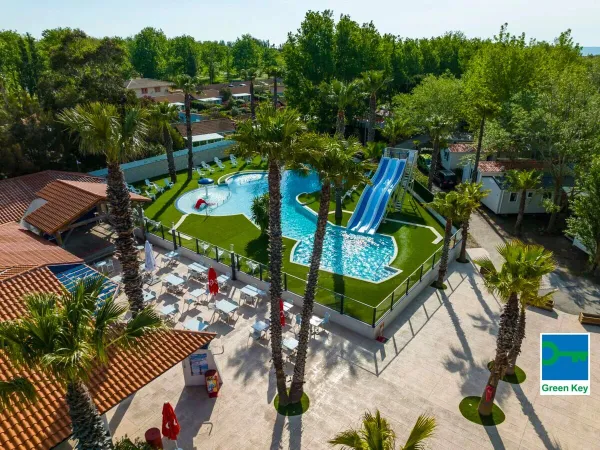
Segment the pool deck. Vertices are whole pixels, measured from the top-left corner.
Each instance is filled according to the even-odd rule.
[[[434,437],[428,441],[428,449],[556,449],[560,448],[589,449],[598,448],[600,401],[600,358],[591,358],[592,387],[590,396],[539,396],[539,332],[590,332],[592,352],[600,346],[600,333],[593,327],[583,328],[575,315],[531,309],[527,314],[527,333],[519,363],[529,378],[520,386],[501,383],[496,400],[507,416],[506,422],[496,427],[484,427],[473,424],[462,417],[458,410],[459,401],[466,396],[480,395],[489,375],[485,364],[493,357],[501,304],[485,290],[481,277],[471,264],[454,264],[447,280],[448,288],[445,292],[426,288],[392,324],[386,324],[385,336],[390,339],[384,344],[364,338],[333,324],[310,342],[306,388],[312,404],[305,415],[288,418],[278,415],[272,404],[276,391],[268,344],[254,342],[248,337],[253,322],[267,317],[268,305],[263,299],[256,308],[244,305],[232,326],[219,322],[207,328],[219,334],[210,346],[219,365],[224,382],[219,398],[209,400],[203,387],[184,387],[182,368],[178,364],[106,414],[113,436],[143,437],[146,428],[160,427],[162,404],[167,400],[173,405],[181,425],[178,443],[182,449],[317,449],[329,449],[327,441],[340,431],[358,426],[362,413],[378,408],[390,422],[400,442],[404,442],[417,417],[423,413],[435,415],[438,425]],[[185,321],[200,315],[206,319],[210,312],[204,308],[185,310],[182,297],[160,294],[156,308],[178,301],[184,312],[176,327],[180,329]],[[242,284],[235,281],[226,294],[237,299]],[[286,325],[284,332],[285,337],[294,336],[294,330]],[[175,449],[174,443],[163,438],[165,449]],[[180,264],[173,272],[186,273],[185,264]],[[286,373],[291,376],[294,366],[286,364]],[[471,249],[480,257],[486,251]]]

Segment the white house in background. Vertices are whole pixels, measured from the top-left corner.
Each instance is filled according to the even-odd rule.
[[[207,98],[199,98],[198,101],[209,104],[214,104],[221,105],[222,103],[222,99],[219,97],[209,97]]]
[[[454,170],[458,168],[463,166],[462,160],[465,156],[473,154],[473,156],[476,152],[476,149],[472,143],[455,143],[450,145],[446,148],[441,150],[441,158],[442,166],[446,169],[450,170]]]
[[[133,90],[138,98],[145,97],[154,97],[165,96],[168,92],[168,88],[174,84],[171,82],[146,78],[134,78],[136,79],[131,79],[125,82],[125,88]]]
[[[481,202],[496,214],[518,214],[521,193],[510,190],[505,175],[508,170],[535,170],[543,172],[544,166],[543,161],[531,160],[518,160],[514,161],[479,161],[477,181],[483,182],[483,189],[489,189],[491,193]],[[553,199],[553,178],[548,174],[542,174],[540,189],[525,192],[527,197],[525,211],[527,213],[546,213],[542,203],[544,199]],[[463,167],[463,181],[469,180],[472,169],[472,162]],[[572,176],[566,176],[563,189],[573,186],[574,180]]]
[[[211,133],[207,134],[196,135],[192,136],[192,146],[197,147],[224,140],[224,136],[217,133]]]
[[[250,93],[235,93],[237,94],[232,94],[232,97],[236,100],[240,100],[244,102],[250,102],[251,98]]]

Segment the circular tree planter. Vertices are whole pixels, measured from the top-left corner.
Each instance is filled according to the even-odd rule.
[[[526,374],[519,366],[515,366],[515,373],[512,375],[505,375],[502,379],[502,381],[512,384],[520,384],[524,382],[527,378]],[[492,370],[494,362],[490,361],[487,365],[488,370]]]
[[[287,416],[294,416],[301,415],[309,409],[310,403],[309,397],[304,393],[299,403],[290,404],[286,406],[279,406],[279,395],[276,396],[274,400],[274,406],[278,413]]]
[[[505,415],[501,409],[494,403],[491,416],[481,416],[478,411],[479,402],[481,398],[478,396],[469,396],[462,400],[459,405],[459,409],[462,415],[468,420],[474,423],[485,426],[495,426],[501,424],[505,419]]]

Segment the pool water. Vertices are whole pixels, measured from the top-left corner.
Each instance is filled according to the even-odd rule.
[[[190,118],[192,123],[199,122],[202,120],[202,116],[200,114],[194,113],[190,113]],[[181,123],[186,123],[186,119],[185,112],[180,111],[179,114],[179,119]]]
[[[321,263],[321,269],[339,274],[377,282],[396,274],[397,270],[386,266],[393,260],[395,253],[395,245],[392,237],[378,234],[368,235],[350,231],[345,228],[328,224]],[[229,178],[226,185],[202,187],[184,194],[176,202],[176,208],[186,214],[206,214],[218,216],[243,214],[251,219],[251,205],[254,197],[268,191],[267,173],[242,173]],[[285,171],[282,177],[282,231],[285,236],[299,241],[292,252],[292,262],[309,266],[317,217],[297,202],[296,197],[302,193],[320,190],[320,183],[315,173],[305,177],[291,171]],[[199,211],[193,208],[198,198],[204,198],[210,205],[208,211],[204,208]]]

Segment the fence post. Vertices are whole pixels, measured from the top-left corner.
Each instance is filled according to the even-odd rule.
[[[172,238],[173,242],[173,246],[174,250],[177,250],[178,246],[177,247],[176,231],[175,229],[171,229]]]
[[[259,277],[260,281],[263,281],[262,266],[263,265],[259,263]]]
[[[231,266],[232,274],[231,278],[233,281],[237,280],[236,273],[235,257],[235,253],[231,252]]]
[[[410,278],[411,277],[407,278],[407,282],[406,291],[405,295],[408,295],[410,283]]]
[[[215,246],[215,250],[216,260],[217,264],[219,262],[219,258],[218,247]]]
[[[344,301],[345,297],[343,294],[341,297],[340,312],[340,314],[344,315]]]
[[[195,238],[196,249],[196,253],[198,254],[200,253],[199,250],[199,242],[197,238]]]
[[[392,290],[391,297],[391,301],[390,310],[393,310],[394,302],[394,295],[395,289],[393,292]]]
[[[236,255],[237,265],[237,269],[238,271],[241,270],[240,260],[240,256],[238,255]]]
[[[424,263],[423,263],[420,268],[420,273],[419,280],[421,283],[422,279],[423,271],[424,267]]]
[[[164,229],[164,227],[162,223],[160,223],[160,227],[162,239],[165,240]]]
[[[435,265],[435,262],[436,252],[434,252],[433,257],[431,269],[433,270]]]
[[[181,235],[180,231],[177,231],[178,236],[179,240],[179,244],[180,248],[182,246],[181,241]]]
[[[286,291],[288,290],[287,285],[287,274],[288,273],[284,272],[284,290]]]
[[[373,307],[373,312],[372,323],[372,327],[375,328],[376,316],[376,307]]]

